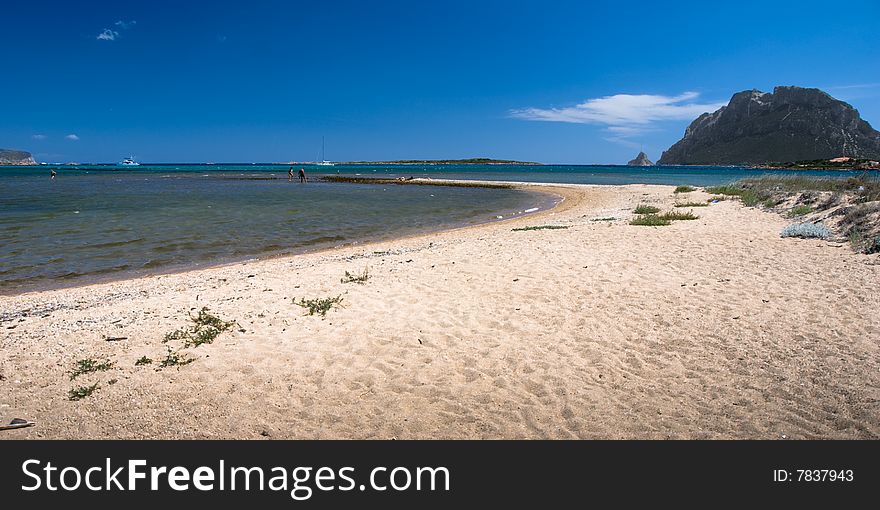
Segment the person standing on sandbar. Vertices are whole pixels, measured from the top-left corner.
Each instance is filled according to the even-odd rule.
[[[306,175],[303,168],[300,168],[299,173],[299,178],[301,183],[306,183],[307,181]]]

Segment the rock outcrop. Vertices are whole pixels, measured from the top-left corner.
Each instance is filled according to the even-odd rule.
[[[880,133],[859,117],[859,112],[847,103],[837,100],[819,89],[795,87],[775,87],[773,94],[755,90],[739,92],[733,96],[728,105],[712,113],[704,113],[691,123],[682,139],[662,154],[658,164],[758,164],[825,159],[843,156],[875,159],[880,158]]]
[[[636,158],[632,160],[627,163],[628,166],[652,166],[655,164],[649,160],[647,156],[644,152],[640,152]]]
[[[31,153],[25,151],[6,149],[0,149],[0,165],[35,165],[36,163]]]

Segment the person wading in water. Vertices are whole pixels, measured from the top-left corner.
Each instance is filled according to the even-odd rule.
[[[306,183],[307,181],[306,175],[303,168],[300,168],[299,173],[299,178],[301,183]]]

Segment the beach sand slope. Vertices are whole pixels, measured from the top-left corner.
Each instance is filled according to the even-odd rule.
[[[783,217],[727,201],[692,210],[701,218],[661,227],[629,226],[633,207],[644,202],[669,210],[676,199],[668,186],[546,186],[566,199],[556,209],[523,218],[404,239],[295,256],[74,288],[0,297],[0,421],[22,418],[37,421],[37,426],[0,433],[3,438],[880,438],[880,267],[878,257],[856,254],[843,244],[818,240],[780,239]],[[210,344],[182,349],[180,340],[163,343],[164,335],[184,326],[201,307],[237,324]],[[342,297],[326,317],[308,315],[292,299]],[[69,379],[76,360],[111,360],[112,368]],[[186,366],[157,368],[170,348],[195,360]],[[79,401],[67,400],[70,389],[98,383],[95,392]],[[364,284],[340,282],[345,271],[360,273],[367,267],[370,277]],[[548,224],[567,229],[516,231],[512,228]],[[143,355],[155,360],[150,365],[134,365]],[[688,199],[705,200],[708,195],[695,191]]]

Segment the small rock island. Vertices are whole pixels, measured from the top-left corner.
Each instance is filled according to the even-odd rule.
[[[647,155],[644,152],[640,152],[635,159],[632,160],[627,163],[628,166],[654,166],[654,163],[648,159]]]

